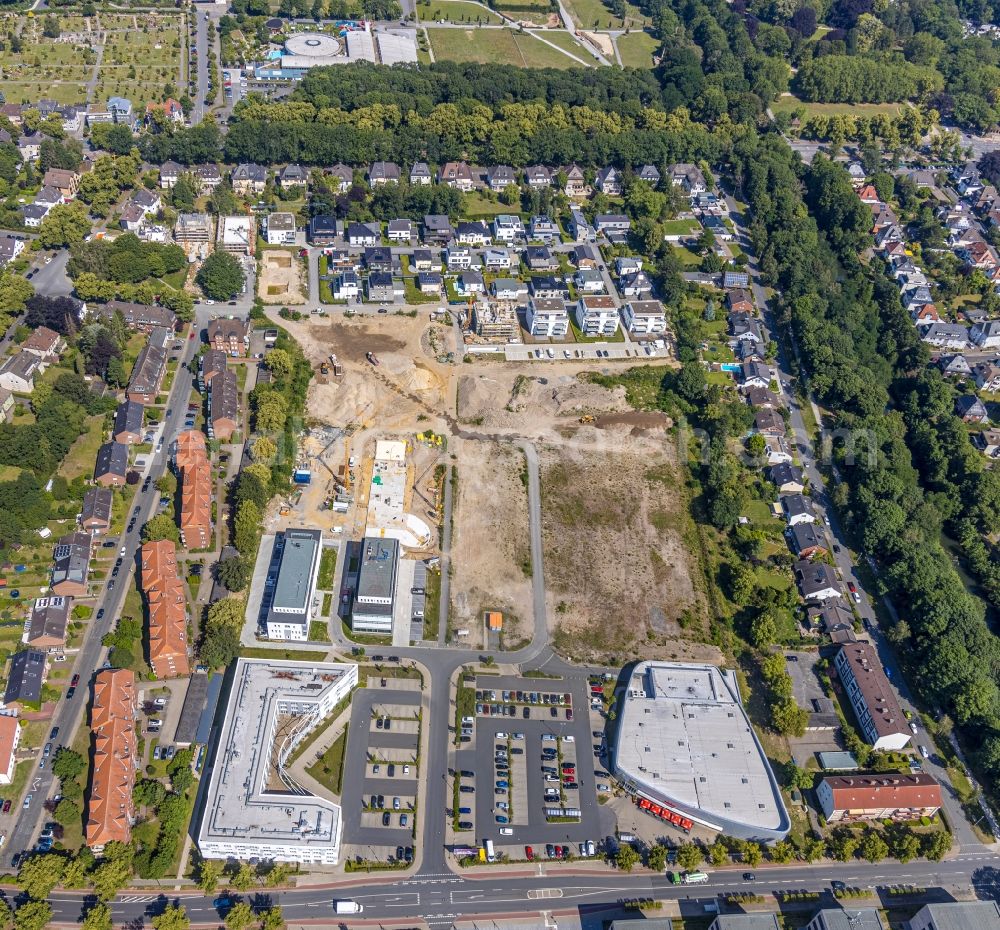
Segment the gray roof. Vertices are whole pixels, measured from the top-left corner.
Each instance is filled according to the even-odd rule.
[[[827,543],[825,538],[813,523],[800,523],[792,526],[788,530],[794,549],[797,553],[815,547],[827,548]]]
[[[185,746],[194,742],[199,722],[205,705],[208,688],[208,678],[206,673],[196,673],[190,679],[174,735],[174,740],[178,745]]]
[[[769,476],[771,481],[779,486],[785,483],[793,481],[800,484],[804,483],[802,468],[786,463],[781,463],[770,468]]]
[[[125,400],[117,407],[112,435],[117,436],[123,432],[141,434],[143,423],[144,409],[143,405],[135,401]]]
[[[297,529],[287,529],[283,535],[284,541],[268,618],[268,622],[307,622],[309,611],[309,600],[312,594],[313,573],[318,561],[323,535],[319,530]]]
[[[362,543],[362,549],[355,609],[359,606],[357,602],[362,598],[394,599],[399,549],[398,540],[390,538],[365,537]]]
[[[924,912],[931,918],[935,930],[998,930],[1000,926],[1000,908],[995,901],[958,901],[949,903],[927,904],[917,916]]]
[[[878,910],[871,908],[857,908],[851,907],[846,909],[836,908],[825,908],[819,911],[814,919],[819,918],[825,930],[884,930]]]
[[[45,668],[45,653],[37,650],[27,649],[13,655],[11,659],[10,672],[4,696],[4,703],[21,702],[29,702],[36,703],[40,702],[42,682]]]
[[[55,595],[46,597],[37,598],[34,602],[29,617],[26,641],[30,642],[41,637],[53,637],[64,641],[72,602],[72,598]]]
[[[95,520],[110,525],[112,515],[113,499],[113,493],[110,488],[94,487],[87,490],[84,496],[81,513],[81,523],[85,523],[91,520]]]
[[[711,930],[781,930],[781,926],[775,913],[749,913],[745,914],[721,914],[716,917]]]
[[[217,422],[223,419],[228,419],[239,425],[240,419],[238,380],[235,372],[227,368],[217,373],[211,380],[209,395],[209,414],[212,422]]]
[[[128,467],[128,447],[121,443],[112,441],[103,444],[98,451],[94,471],[95,479],[107,474],[124,477]]]
[[[839,584],[835,573],[831,567],[821,562],[811,562],[806,559],[795,562],[793,567],[803,596],[808,597],[820,591],[830,588],[839,590]]]
[[[153,393],[159,389],[166,366],[166,353],[154,344],[151,338],[142,349],[136,359],[129,377],[128,390],[142,394]]]
[[[70,581],[86,585],[89,569],[89,561],[91,549],[91,538],[89,534],[80,532],[74,532],[60,539],[54,548],[53,556],[52,581],[53,586],[63,581]]]

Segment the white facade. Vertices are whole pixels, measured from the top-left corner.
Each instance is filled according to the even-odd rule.
[[[296,237],[296,227],[294,215],[290,213],[274,213],[269,216],[266,226],[266,240],[269,245],[294,245]]]
[[[547,298],[531,298],[528,303],[526,315],[526,320],[531,336],[539,338],[561,338],[567,335],[569,327],[569,317],[562,300]]]
[[[585,336],[612,336],[617,332],[619,324],[618,310],[613,300],[609,297],[581,297],[575,307],[576,323]]]
[[[662,305],[659,301],[652,300],[648,301],[628,301],[622,308],[622,318],[627,329],[634,335],[648,335],[665,333],[667,326],[665,312]]]

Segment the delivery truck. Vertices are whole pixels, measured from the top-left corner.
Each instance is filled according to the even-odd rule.
[[[334,905],[335,913],[339,915],[344,914],[360,914],[363,910],[363,906],[352,900],[335,900]]]

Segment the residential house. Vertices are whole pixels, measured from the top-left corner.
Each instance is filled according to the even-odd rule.
[[[595,185],[599,191],[609,196],[620,196],[622,193],[622,180],[620,172],[612,166],[607,166],[598,171],[595,181]]]
[[[988,416],[986,407],[976,396],[967,394],[957,398],[955,402],[955,414],[967,423],[975,423],[979,424],[988,422]]]
[[[131,203],[143,211],[143,215],[150,214],[156,214],[162,209],[163,203],[162,199],[156,191],[149,191],[144,189],[140,189],[134,193],[131,199]]]
[[[653,291],[653,282],[645,271],[640,271],[622,276],[618,279],[617,286],[620,295],[625,298],[638,298],[642,299],[650,297]]]
[[[312,244],[318,246],[331,245],[336,239],[338,234],[336,217],[325,215],[318,215],[311,218],[307,227],[307,237]]]
[[[379,271],[370,273],[367,283],[367,299],[371,302],[391,303],[398,299],[401,300],[405,298],[405,289],[401,282],[396,281],[391,273]]]
[[[444,243],[450,242],[454,236],[454,230],[447,215],[425,215],[423,219],[424,233],[424,240],[429,243],[433,242]]]
[[[26,624],[22,641],[32,649],[45,650],[60,649],[65,646],[67,629],[72,605],[72,597],[54,596],[35,598]]]
[[[5,714],[0,717],[0,784],[7,785],[11,784],[14,778],[17,759],[17,750],[20,743],[21,727],[17,717]]]
[[[490,290],[492,294],[497,300],[510,301],[526,301],[528,297],[528,290],[527,285],[517,279],[509,278],[497,278],[490,284]]]
[[[15,400],[13,394],[8,390],[0,388],[0,422],[10,422],[13,417],[15,408]]]
[[[703,173],[699,167],[693,164],[682,163],[673,166],[671,170],[671,180],[674,185],[680,187],[689,195],[695,195],[707,191],[707,184]]]
[[[484,222],[479,221],[459,222],[456,228],[456,238],[459,243],[473,246],[482,247],[491,242],[492,238],[491,232]]]
[[[730,335],[730,345],[750,344],[756,347],[762,346],[765,341],[762,326],[759,319],[744,313],[730,313],[727,318]]]
[[[612,336],[617,332],[619,324],[619,317],[617,308],[613,299],[608,296],[584,296],[579,298],[575,306],[575,316],[578,327],[585,336]]]
[[[143,437],[144,405],[126,399],[120,403],[116,411],[112,433],[112,437],[116,443],[128,446],[138,444]]]
[[[971,374],[971,368],[964,355],[958,354],[947,354],[941,356],[938,360],[938,366],[944,376],[952,376],[963,378]]]
[[[44,371],[45,366],[41,358],[37,354],[22,350],[7,358],[0,367],[0,387],[13,393],[26,394],[32,393],[34,389],[34,377]]]
[[[324,171],[325,176],[329,179],[331,187],[335,193],[345,193],[350,190],[353,185],[354,173],[352,167],[339,163]]]
[[[497,248],[491,248],[485,250],[482,255],[482,263],[485,270],[494,272],[509,270],[515,262],[510,253],[507,249]]]
[[[378,246],[376,247],[366,247],[364,251],[364,263],[366,268],[371,272],[383,272],[391,274],[394,269],[394,259],[392,253],[391,248]]]
[[[526,316],[527,327],[533,337],[540,338],[562,338],[567,335],[569,328],[569,317],[564,301],[559,299],[531,297],[528,302]]]
[[[530,278],[528,284],[530,296],[545,298],[564,299],[568,298],[568,288],[562,277],[537,275]]]
[[[20,346],[21,351],[28,352],[37,356],[45,362],[56,361],[65,347],[65,341],[61,335],[48,327],[40,326],[32,332],[26,340]]]
[[[655,166],[646,164],[642,166],[637,173],[638,179],[648,184],[655,189],[661,181],[661,176],[660,172]]]
[[[485,293],[486,287],[483,276],[478,270],[470,269],[459,275],[455,283],[455,289],[458,295],[462,297],[474,297]]]
[[[821,530],[814,522],[802,522],[788,526],[786,532],[792,551],[801,560],[810,560],[818,555],[822,556],[827,554],[828,548],[825,536]]]
[[[782,405],[776,394],[768,389],[754,387],[745,392],[748,404],[755,409],[779,409]]]
[[[816,796],[827,823],[894,820],[913,821],[934,817],[942,805],[941,785],[931,776],[922,772],[912,773],[891,772],[867,774],[827,776],[816,786]]]
[[[207,328],[208,342],[212,347],[233,357],[246,356],[249,348],[250,337],[249,321],[232,318],[217,318],[210,321]]]
[[[603,276],[600,271],[589,269],[583,269],[576,272],[573,279],[576,289],[583,294],[602,294],[605,290],[605,281]]]
[[[159,328],[173,333],[177,322],[176,315],[168,309],[160,306],[113,300],[101,305],[91,306],[90,310],[96,315],[110,319],[115,313],[120,313],[127,328],[131,330],[151,334]]]
[[[756,410],[754,416],[754,430],[765,436],[785,437],[787,430],[784,419],[778,411],[773,409]]]
[[[210,465],[207,456],[207,447],[204,434],[195,430],[186,430],[178,435],[174,445],[173,454],[174,465],[180,478],[181,492],[181,502],[179,523],[182,542],[189,549],[206,549],[212,541],[211,516],[211,504],[213,497],[213,484]]]
[[[545,215],[536,215],[531,218],[529,226],[529,238],[547,242],[558,241],[561,237],[560,230],[558,224]]]
[[[167,100],[161,103],[157,102],[149,102],[146,106],[146,120],[147,124],[151,122],[153,113],[158,112],[162,113],[168,122],[178,125],[183,124],[185,118],[182,105],[176,100],[168,97]]]
[[[238,379],[235,371],[228,369],[213,377],[209,386],[207,428],[209,437],[227,442],[241,426]]]
[[[968,335],[969,330],[963,325],[944,322],[934,322],[924,328],[921,337],[922,341],[932,346],[958,351],[966,351],[970,346]]]
[[[251,194],[259,195],[264,192],[267,182],[267,170],[263,166],[247,163],[241,163],[232,171],[231,182],[234,193],[243,196]]]
[[[205,351],[201,356],[199,372],[199,388],[203,391],[207,390],[215,376],[226,370],[228,366],[226,353],[213,348]]]
[[[7,234],[0,234],[0,267],[4,267],[16,259],[24,251],[24,242],[22,238],[18,236]]]
[[[747,288],[749,285],[749,276],[747,272],[737,271],[725,271],[723,275],[723,280],[722,284],[724,289],[728,290],[736,288]]]
[[[73,532],[59,539],[53,550],[53,563],[51,571],[50,593],[63,596],[86,597],[88,593],[89,564],[92,542],[90,534],[82,532]]]
[[[296,164],[289,164],[283,168],[277,173],[276,178],[277,184],[284,192],[294,188],[307,186],[309,177],[307,170],[300,165]]]
[[[131,831],[135,818],[133,791],[138,764],[135,727],[137,702],[134,671],[125,669],[101,669],[95,676],[91,721],[93,759],[87,803],[85,834],[86,845],[98,855],[112,841],[128,844],[131,839]]]
[[[414,238],[414,225],[412,221],[404,218],[391,220],[387,225],[387,237],[391,242],[404,243],[408,243]]]
[[[468,246],[452,245],[448,246],[445,252],[446,264],[449,270],[469,269],[472,265],[472,251]]]
[[[27,229],[36,229],[40,227],[43,220],[51,209],[51,206],[33,203],[25,205],[20,208],[23,223]]]
[[[533,189],[539,189],[551,186],[553,178],[551,170],[544,166],[536,165],[525,168],[525,179],[528,186]]]
[[[175,542],[165,539],[143,544],[140,551],[140,585],[145,596],[148,615],[148,650],[149,664],[157,678],[161,680],[189,675],[186,596],[177,561]]]
[[[128,446],[120,442],[113,441],[102,444],[99,448],[95,462],[94,475],[94,480],[96,484],[106,487],[120,487],[125,485],[128,468]]]
[[[155,404],[166,370],[167,356],[161,342],[154,341],[154,337],[158,330],[154,330],[138,355],[131,371],[126,391],[126,398],[147,405]]]
[[[416,272],[427,272],[435,270],[440,267],[440,262],[436,262],[430,249],[417,249],[413,250],[410,260],[410,270]]]
[[[110,529],[113,511],[113,492],[110,488],[98,487],[87,488],[84,496],[79,521],[79,525],[82,530],[92,535],[97,535]]]
[[[498,241],[509,244],[525,237],[525,228],[520,217],[513,214],[499,214],[494,218],[493,227],[493,238]]]
[[[972,325],[968,331],[969,338],[976,347],[983,350],[994,350],[1000,348],[1000,320],[989,320]]]
[[[178,163],[171,160],[162,164],[159,169],[159,184],[162,189],[171,189],[175,186],[181,175],[185,172],[185,168]]]
[[[378,222],[363,223],[351,222],[347,228],[346,238],[349,245],[357,247],[375,247],[381,242],[381,228]]]
[[[621,312],[622,320],[627,330],[634,336],[646,336],[666,333],[667,325],[665,310],[661,302],[657,300],[631,300],[622,305]]]
[[[972,370],[973,377],[977,388],[990,393],[995,393],[1000,391],[1000,366],[993,362],[984,361],[977,364]]]
[[[336,276],[331,286],[331,295],[334,300],[356,301],[360,297],[361,291],[360,279],[355,271],[347,270]]]
[[[426,162],[415,162],[412,166],[409,173],[409,183],[413,186],[427,186],[431,184],[433,179],[429,166]]]
[[[804,474],[800,467],[788,464],[781,464],[769,468],[767,474],[769,479],[776,487],[779,494],[802,493],[805,487]]]
[[[144,222],[145,215],[141,208],[133,203],[129,203],[124,208],[119,218],[119,225],[122,230],[138,234],[138,232]]]
[[[880,199],[874,185],[870,184],[866,184],[859,189],[858,196],[862,203],[871,205],[881,203]]]
[[[834,667],[852,705],[863,736],[876,750],[898,750],[907,745],[912,735],[895,694],[886,676],[875,648],[868,642],[860,641],[842,646],[834,658]],[[823,563],[812,563],[816,569]]]
[[[921,328],[940,321],[940,315],[936,307],[933,303],[912,302],[907,304],[906,308],[911,318],[917,327]]]
[[[496,193],[500,193],[510,186],[517,184],[517,177],[515,171],[510,166],[504,165],[490,167],[486,173],[487,184],[492,191]]]
[[[601,262],[601,258],[599,250],[594,246],[590,244],[583,244],[575,247],[572,252],[572,258],[573,262],[578,269],[597,269]]]
[[[726,297],[727,305],[731,313],[744,313],[750,315],[755,313],[752,298],[750,291],[742,288],[737,288],[727,292]]]
[[[627,233],[631,227],[631,221],[627,216],[619,214],[599,214],[595,216],[594,227],[597,232],[606,234],[612,232]]]
[[[1000,429],[988,429],[976,432],[971,435],[971,440],[974,446],[985,455],[991,458],[995,458],[1000,457]]]
[[[398,164],[393,162],[379,161],[375,161],[370,167],[368,171],[367,178],[369,186],[373,189],[390,183],[399,184],[401,177],[401,170]]]
[[[808,601],[824,601],[842,596],[838,579],[833,569],[828,565],[822,562],[815,562],[804,559],[794,563],[793,569],[800,592],[803,598]]]
[[[294,214],[287,212],[276,212],[268,215],[266,222],[266,242],[270,245],[294,245],[296,240],[296,224]]]
[[[41,143],[44,138],[40,131],[30,131],[22,133],[16,143],[22,162],[37,162],[40,157],[40,149]]]
[[[565,195],[572,198],[579,198],[587,196],[589,190],[583,170],[575,164],[573,164],[563,169],[566,179],[564,190]]]
[[[466,192],[470,192],[475,187],[475,180],[471,169],[467,163],[463,162],[447,162],[439,169],[438,180],[440,184]]]
[[[753,387],[768,388],[774,379],[774,374],[771,368],[767,365],[761,362],[749,362],[743,364],[741,370],[742,382],[741,386],[743,390]]]
[[[33,649],[24,649],[11,656],[6,688],[4,694],[4,704],[9,708],[15,705],[37,710],[41,703],[41,691],[45,673],[45,652]]]
[[[64,202],[69,202],[75,197],[78,190],[81,178],[80,174],[75,170],[56,168],[49,168],[44,175],[42,183],[44,187],[52,187],[59,191]]]
[[[582,210],[578,207],[570,207],[570,218],[568,224],[569,234],[576,242],[588,242],[593,241],[596,237],[596,232],[587,220]]]
[[[812,524],[816,522],[816,515],[809,498],[800,493],[784,494],[779,500],[788,525],[793,526],[804,524]]]
[[[443,286],[443,276],[438,272],[421,272],[417,274],[417,288],[422,294],[429,295],[438,295],[442,292]]]
[[[790,463],[793,458],[789,447],[784,437],[780,436],[764,434],[765,445],[764,456],[767,465],[772,466],[785,463]]]
[[[526,246],[524,254],[524,261],[530,271],[557,271],[560,267],[557,259],[547,246]]]
[[[814,606],[807,609],[807,616],[811,625],[819,628],[836,644],[841,644],[857,642],[857,637],[854,630],[855,617],[852,611],[837,600],[824,603],[818,607]]]

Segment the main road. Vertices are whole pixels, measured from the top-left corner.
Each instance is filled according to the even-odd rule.
[[[351,899],[364,906],[363,921],[409,921],[422,919],[431,925],[446,925],[459,918],[519,916],[554,910],[622,912],[622,901],[637,897],[678,900],[702,913],[699,903],[729,892],[771,893],[783,890],[829,892],[832,881],[863,888],[909,885],[951,895],[973,888],[979,897],[995,897],[1000,879],[995,857],[982,853],[959,855],[943,862],[880,863],[876,870],[864,863],[834,863],[758,868],[753,884],[744,882],[739,867],[710,872],[708,883],[696,886],[675,886],[662,874],[595,871],[542,863],[516,870],[483,866],[464,878],[445,871],[408,877],[386,876],[380,880],[367,877],[329,887],[316,886],[284,891],[259,890],[248,896],[251,904],[262,906],[281,905],[286,922],[333,920],[332,900]],[[185,906],[194,925],[218,925],[221,915],[214,895],[154,892],[122,894],[111,904],[115,925],[139,926],[176,899]],[[49,897],[56,924],[79,923],[85,897],[83,893],[56,892]],[[831,897],[815,906],[830,906]]]

